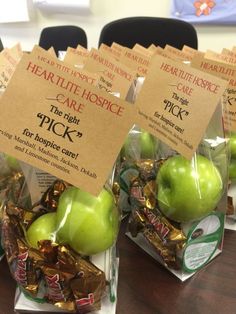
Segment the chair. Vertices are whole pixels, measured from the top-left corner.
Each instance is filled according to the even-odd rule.
[[[4,49],[1,39],[0,40],[0,52]]]
[[[99,46],[103,43],[109,46],[114,42],[127,47],[132,48],[137,43],[145,47],[147,47],[152,44],[163,47],[168,44],[181,50],[184,44],[195,49],[198,47],[198,42],[197,33],[194,27],[190,23],[172,18],[148,17],[140,17],[129,17],[115,20],[105,25],[101,31],[98,44]]]
[[[45,49],[50,49],[48,48],[53,47],[57,55],[58,55],[58,51],[66,51],[68,47],[76,48],[79,43],[83,47],[87,48],[87,36],[85,31],[81,28],[77,26],[63,25],[61,26],[57,26],[47,27],[43,29],[42,29],[39,40],[39,46]]]

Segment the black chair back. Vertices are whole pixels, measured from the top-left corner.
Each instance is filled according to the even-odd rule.
[[[0,52],[4,49],[1,39],[0,40]]]
[[[85,31],[81,28],[77,26],[63,25],[61,26],[57,26],[47,27],[42,30],[40,35],[39,42],[39,46],[47,50],[51,47],[53,47],[58,56],[58,51],[66,51],[68,47],[76,48],[79,44],[85,48],[87,48],[87,36]]]
[[[131,17],[115,20],[105,25],[101,31],[98,44],[99,46],[103,43],[109,46],[114,42],[127,47],[132,48],[137,43],[145,47],[147,47],[153,44],[157,46],[163,47],[168,44],[181,50],[184,44],[195,49],[198,49],[198,42],[197,33],[194,27],[190,23],[172,18],[148,17],[140,17]]]

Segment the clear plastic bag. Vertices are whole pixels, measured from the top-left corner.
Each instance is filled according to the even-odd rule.
[[[6,185],[6,192],[4,196],[2,226],[2,242],[12,276],[25,296],[36,302],[52,304],[67,311],[88,313],[92,311],[101,309],[104,298],[115,298],[114,294],[116,289],[113,282],[116,275],[111,271],[116,263],[115,245],[119,229],[120,215],[117,203],[117,194],[120,190],[116,188],[113,174],[107,181],[99,196],[94,196],[27,164],[14,160],[18,166]]]
[[[191,160],[185,158],[159,139],[155,139],[156,146],[155,153],[148,156],[141,156],[142,148],[140,143],[137,139],[137,133],[146,132],[137,126],[132,129],[120,155],[121,159],[117,166],[120,180],[121,194],[126,195],[120,201],[120,206],[123,211],[130,212],[127,235],[143,249],[165,266],[180,279],[184,280],[203,267],[216,255],[221,252],[222,246],[224,225],[227,202],[229,151],[228,140],[222,122],[222,105],[220,102],[199,145]],[[135,102],[144,80],[139,78],[128,97]]]
[[[219,105],[199,146],[192,159],[188,160],[160,141],[155,159],[141,159],[133,160],[131,167],[136,167],[136,173],[131,180],[128,193],[131,213],[129,219],[127,235],[146,251],[157,259],[180,278],[184,280],[208,263],[213,257],[220,252],[223,238],[224,222],[226,207],[229,151],[227,140],[224,136],[224,132],[221,120],[221,109]]]

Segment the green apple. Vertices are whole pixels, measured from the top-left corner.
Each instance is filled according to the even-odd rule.
[[[233,132],[230,136],[229,141],[229,146],[231,158],[236,158],[236,134],[234,133]]]
[[[236,159],[231,159],[229,165],[229,177],[231,180],[235,180],[236,178]]]
[[[5,158],[9,167],[12,169],[17,170],[20,168],[18,160],[14,157],[9,155],[6,155]]]
[[[115,241],[118,233],[119,221],[119,217],[113,194],[104,188],[97,197],[94,196],[75,187],[70,187],[61,194],[59,201],[57,211],[57,239],[58,243],[68,244],[77,252],[83,255],[92,255],[104,251],[111,246]]]
[[[201,155],[196,155],[192,160],[188,160],[180,155],[175,155],[166,160],[160,168],[156,178],[157,188],[157,197],[159,206],[164,215],[170,219],[179,222],[186,222],[195,220],[205,216],[214,210],[222,195],[223,191],[223,184],[221,176],[215,165],[207,158]]]
[[[11,170],[18,171],[21,169],[20,165],[18,161],[15,157],[11,156],[12,155],[5,154],[5,161],[6,161],[8,166]]]
[[[140,131],[133,129],[128,135],[125,140],[124,144],[121,150],[121,157],[125,157],[125,158],[137,160],[142,159],[151,159],[155,158],[156,153],[158,146],[158,140],[150,133],[142,129]]]
[[[30,246],[37,249],[38,247],[38,241],[43,240],[51,240],[55,243],[56,225],[56,214],[57,213],[53,212],[52,213],[48,213],[44,214],[39,217],[31,224],[26,233],[26,237],[28,242]]]

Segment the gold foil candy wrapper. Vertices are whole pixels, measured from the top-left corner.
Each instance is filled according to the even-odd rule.
[[[22,217],[22,210],[15,206],[11,206],[9,207],[5,206],[3,215],[2,228],[2,239],[5,252],[11,273],[13,277],[21,288],[22,288],[27,292],[33,297],[37,294],[39,284],[38,271],[37,272],[38,267],[37,262],[42,259],[39,252],[29,247],[25,239],[25,233],[20,220]]]
[[[4,248],[6,257],[9,264],[17,257],[19,251],[18,246],[17,240],[17,236],[23,236],[23,232],[19,231],[18,220],[14,219],[13,222],[10,218],[7,213],[6,206],[3,211],[2,228],[2,232],[1,232],[3,247]]]
[[[64,271],[58,268],[57,265],[45,265],[41,267],[44,278],[46,291],[45,295],[48,302],[54,304],[59,307],[63,309],[71,311],[75,309],[73,296],[70,284],[71,279],[76,275],[73,273]]]
[[[120,194],[120,186],[118,182],[114,182],[112,186],[112,192],[115,198],[116,202],[117,205],[118,201]]]
[[[28,225],[36,218],[37,214],[38,213],[31,211],[33,210],[27,210],[20,207],[16,205],[10,200],[9,199],[6,203],[6,207],[7,213],[13,222],[13,220],[15,220],[15,224],[19,226],[22,226],[22,228],[27,228]]]
[[[51,264],[56,264],[58,260],[58,244],[54,243],[50,240],[42,240],[38,242],[39,251],[43,257],[45,262]]]
[[[156,251],[163,261],[166,266],[176,269],[180,268],[178,256],[180,251],[183,247],[186,242],[186,237],[181,229],[177,228],[156,209],[154,210],[145,207],[142,209],[138,209],[132,213],[129,223],[129,231],[131,232],[132,236],[136,236],[140,231],[149,243]]]
[[[99,269],[94,265],[84,259],[79,258],[77,263],[78,271],[78,278],[73,279],[71,282],[71,287],[74,295],[77,311],[80,313],[88,313],[94,311],[101,310],[101,300],[105,293],[106,281],[104,272]]]
[[[46,191],[43,195],[40,202],[42,206],[47,209],[48,212],[52,212],[55,211],[58,205],[59,198],[60,196],[69,185],[69,184],[64,181],[60,180],[56,180]]]
[[[66,188],[69,185],[63,181],[57,180],[44,194],[37,204],[26,209],[20,207],[17,203],[17,198],[21,192],[22,182],[14,182],[13,187],[9,185],[8,201],[5,202],[3,214],[2,227],[2,238],[7,259],[12,275],[22,290],[33,298],[38,297],[39,286],[44,286],[46,290],[40,292],[48,302],[66,311],[70,311],[76,313],[85,313],[96,310],[101,308],[101,298],[105,294],[106,286],[106,280],[104,272],[100,270],[87,259],[83,258],[68,246],[63,246],[48,240],[39,241],[39,249],[35,249],[29,246],[26,240],[26,230],[35,219],[46,212],[55,211],[57,207],[59,197]],[[20,181],[23,177],[19,176]],[[18,188],[14,191],[14,187]]]
[[[10,265],[10,269],[12,274],[18,285],[31,295],[33,297],[37,295],[39,284],[39,278],[38,267],[39,269],[38,261],[42,262],[42,258],[37,250],[28,247],[27,243],[22,239],[17,239],[18,247],[18,254],[16,258],[12,262]]]
[[[182,230],[177,228],[165,217],[157,210],[151,210],[148,208],[144,208],[143,211],[148,221],[154,228],[161,238],[163,242],[179,242],[186,241],[186,237]]]
[[[146,218],[143,212],[142,211],[137,209],[138,210],[133,210],[131,214],[132,219],[129,219],[128,228],[130,232],[133,237],[136,237],[139,232],[142,232],[145,227],[146,223]]]
[[[76,273],[76,276],[72,279],[70,284],[74,297],[77,311],[80,313],[87,313],[91,311],[99,310],[101,307],[101,299],[105,292],[106,284],[106,280],[104,272],[99,269],[94,265],[87,259],[83,258],[77,254],[72,250],[65,246],[60,246],[58,250],[58,261],[61,269],[66,270],[70,270]]]
[[[153,209],[156,205],[156,185],[155,181],[156,175],[156,162],[152,160],[141,160],[136,162],[137,167],[139,175],[131,181],[130,188],[130,202],[132,207],[147,207]]]

